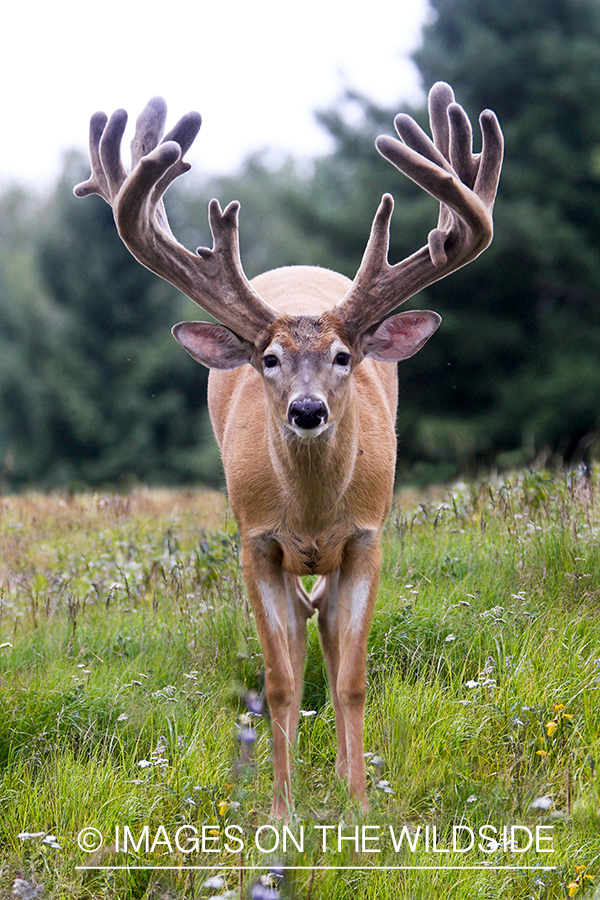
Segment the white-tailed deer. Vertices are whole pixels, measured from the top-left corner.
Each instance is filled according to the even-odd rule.
[[[186,322],[174,326],[174,336],[193,358],[211,368],[208,397],[211,419],[221,451],[231,507],[240,528],[243,572],[265,658],[266,690],[273,728],[274,778],[273,816],[287,817],[291,805],[290,754],[300,711],[307,621],[316,611],[336,719],[338,746],[336,768],[364,809],[368,808],[363,747],[367,639],[378,588],[381,557],[380,536],[392,502],[396,448],[397,362],[416,354],[442,321],[436,313],[420,310],[384,317],[416,292],[476,258],[492,240],[492,212],[502,160],[502,136],[495,114],[485,110],[480,118],[484,147],[473,155],[471,123],[447,84],[437,83],[428,95],[433,141],[405,114],[394,121],[400,138],[378,137],[378,152],[441,202],[438,226],[430,233],[427,245],[395,266],[386,261],[393,199],[385,194],[377,211],[362,263],[353,282],[334,272],[316,267],[289,267],[268,272],[249,282],[243,272],[238,249],[238,202],[222,211],[216,199],[208,206],[214,246],[192,253],[176,241],[169,227],[161,197],[173,179],[190,168],[183,158],[201,127],[198,113],[186,115],[161,142],[167,111],[163,100],[154,97],[140,115],[132,145],[132,168],[128,175],[121,162],[120,145],[127,117],[125,111],[93,115],[90,128],[91,178],[74,189],[79,198],[97,192],[112,206],[120,237],[138,261],[183,291],[222,324]],[[310,595],[299,578],[304,575],[320,575]]]

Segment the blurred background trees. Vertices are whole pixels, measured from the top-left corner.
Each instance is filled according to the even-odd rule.
[[[432,17],[415,58],[426,88],[440,78],[449,82],[473,121],[485,106],[497,111],[506,137],[506,160],[496,207],[494,243],[479,260],[410,301],[408,305],[434,308],[444,316],[442,328],[420,354],[400,366],[399,476],[414,481],[441,480],[489,466],[512,467],[537,460],[578,461],[596,450],[600,408],[600,0],[431,0]],[[86,177],[87,163],[71,154],[58,184],[46,202],[14,187],[0,195],[0,480],[4,489],[150,484],[219,483],[220,468],[206,413],[206,370],[192,362],[169,336],[172,323],[201,315],[193,304],[133,260],[117,238],[109,208],[98,198],[76,201],[71,186]],[[436,204],[379,157],[372,144],[376,134],[391,131],[395,109],[382,109],[350,91],[335,109],[319,112],[320,122],[335,140],[335,150],[306,169],[289,160],[275,168],[261,155],[250,157],[238,176],[209,180],[187,176],[167,197],[172,226],[181,241],[191,247],[210,242],[205,210],[209,198],[240,199],[242,259],[249,277],[276,265],[321,264],[354,276],[381,193],[391,190],[396,200],[390,255],[391,262],[410,254],[423,243],[436,218]],[[425,110],[409,110],[425,127]]]

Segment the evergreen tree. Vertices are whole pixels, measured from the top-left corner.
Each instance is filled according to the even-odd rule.
[[[437,17],[425,32],[423,46],[415,57],[427,85],[442,77],[454,85],[460,100],[472,114],[488,105],[498,113],[506,138],[505,164],[497,203],[495,243],[475,266],[440,285],[440,305],[464,320],[455,322],[469,344],[478,348],[477,368],[464,364],[460,334],[447,334],[449,356],[467,380],[458,386],[459,411],[473,422],[474,450],[490,458],[502,450],[518,450],[511,458],[521,462],[544,450],[566,457],[579,457],[593,440],[600,418],[597,365],[600,349],[600,170],[598,165],[600,138],[600,4],[595,0],[506,0],[501,4],[475,0],[432,0]],[[469,406],[474,384],[477,407]]]
[[[440,312],[445,320],[435,337],[417,357],[400,365],[400,470],[438,478],[485,464],[518,465],[542,455],[577,460],[594,442],[600,418],[597,363],[600,353],[600,116],[600,5],[597,0],[507,0],[431,0],[436,19],[425,29],[423,44],[415,56],[427,89],[437,80],[448,80],[474,123],[477,143],[476,117],[487,106],[498,114],[506,139],[505,164],[495,211],[496,235],[492,245],[480,259],[409,301],[410,306],[427,306]],[[421,246],[436,217],[435,204],[374,153],[373,140],[378,133],[391,133],[395,110],[383,110],[357,94],[348,93],[345,106],[320,116],[337,143],[335,153],[317,162],[313,180],[288,206],[321,246],[324,260],[352,277],[358,267],[372,217],[382,192],[391,190],[397,201],[392,223],[390,261],[397,261]],[[409,111],[427,128],[425,110]]]
[[[182,483],[200,481],[221,482],[220,465],[206,410],[206,371],[184,355],[170,334],[170,326],[182,318],[198,317],[198,307],[134,261],[117,236],[110,208],[96,197],[81,203],[72,196],[72,186],[84,176],[83,162],[75,155],[66,162],[64,173],[34,233],[28,266],[15,256],[0,262],[0,380],[0,447],[4,460],[4,483],[11,488],[37,485],[42,487]],[[38,288],[29,284],[38,271]]]

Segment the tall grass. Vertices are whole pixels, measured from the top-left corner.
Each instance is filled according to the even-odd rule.
[[[487,482],[454,485],[450,490],[402,496],[387,525],[381,589],[369,644],[366,734],[371,813],[362,817],[334,773],[335,731],[315,622],[310,622],[303,717],[294,749],[296,811],[286,836],[268,820],[271,773],[269,721],[256,713],[262,688],[262,659],[238,564],[236,531],[220,494],[139,491],[126,497],[98,495],[3,498],[0,507],[0,897],[97,898],[264,897],[323,898],[533,898],[592,897],[600,882],[600,547],[600,510],[593,480],[581,472],[564,475],[530,472]],[[520,826],[518,846],[491,845],[477,834],[485,826]],[[80,849],[77,837],[84,828],[97,828],[105,841],[101,849]],[[519,852],[538,825],[549,841]],[[452,853],[452,834],[466,840],[470,829],[478,839],[471,850],[462,841]],[[188,853],[192,826],[205,843]],[[125,825],[129,830],[128,853],[121,849]],[[403,845],[393,847],[404,826]]]

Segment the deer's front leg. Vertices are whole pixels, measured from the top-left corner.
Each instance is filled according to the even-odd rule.
[[[242,562],[245,582],[254,612],[265,663],[265,687],[271,718],[273,737],[274,794],[271,815],[277,818],[288,818],[292,804],[289,748],[294,740],[299,714],[306,646],[306,622],[313,610],[296,577],[282,571],[278,549],[275,543],[267,547],[248,542],[242,545]]]
[[[350,791],[359,800],[364,810],[368,810],[365,767],[363,752],[364,713],[366,689],[366,662],[368,635],[379,583],[381,556],[379,534],[367,533],[352,539],[346,549],[340,572],[327,576],[310,597],[319,610],[319,627],[330,683],[335,712],[338,741],[337,771],[342,776],[347,775]]]

